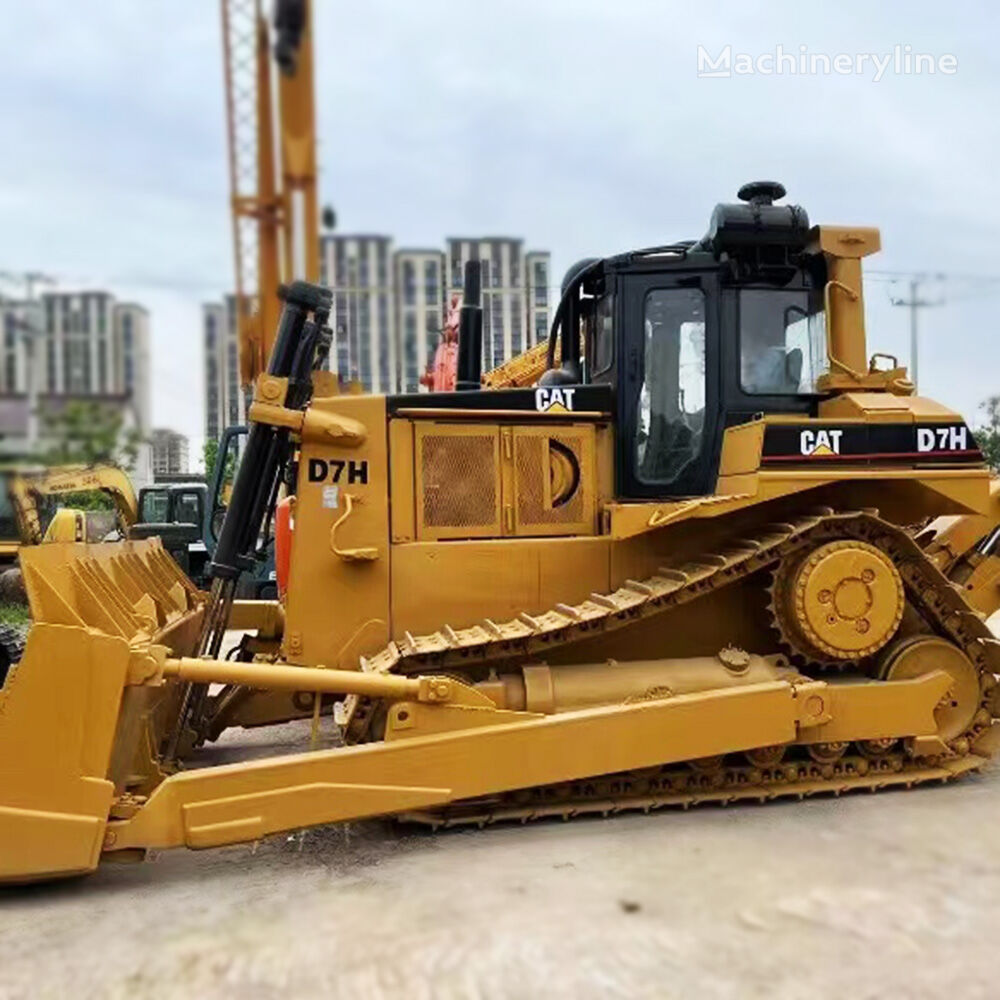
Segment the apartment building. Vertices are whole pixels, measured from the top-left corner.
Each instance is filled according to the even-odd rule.
[[[452,295],[461,296],[465,262],[478,259],[482,265],[484,324],[484,366],[489,370],[547,338],[551,301],[550,254],[546,251],[525,251],[523,239],[510,237],[451,237],[443,250],[433,247],[395,248],[392,237],[382,234],[333,234],[321,237],[320,281],[334,292],[330,322],[333,333],[329,366],[345,382],[358,381],[366,392],[387,393],[421,391],[420,379],[432,362]],[[206,438],[218,438],[227,425],[245,421],[245,401],[239,389],[238,345],[233,298],[223,303],[207,303],[203,309],[206,399]]]
[[[330,356],[330,369],[346,381],[358,380],[366,391],[384,393],[397,391],[398,382],[392,237],[376,234],[328,234],[321,237],[320,280],[334,292],[331,322],[334,338]]]
[[[0,397],[26,393],[28,376],[27,345],[24,334],[26,329],[41,329],[44,319],[39,302],[6,300],[0,303]]]
[[[550,255],[547,251],[524,251],[523,239],[509,237],[450,237],[447,241],[449,283],[448,294],[461,294],[466,261],[478,260],[481,266],[482,300],[484,315],[484,367],[495,367],[533,346],[547,335],[549,311]]]
[[[155,476],[165,476],[186,475],[189,470],[189,440],[187,436],[166,428],[155,428],[151,436],[153,472]]]
[[[400,346],[397,391],[414,392],[420,390],[420,378],[427,370],[434,357],[446,313],[445,292],[445,255],[441,250],[408,248],[396,251],[394,258],[398,337]]]
[[[227,426],[246,423],[246,397],[240,386],[239,346],[235,295],[228,295],[219,303],[205,303],[202,308],[202,325],[204,356],[205,405],[205,440],[218,440]]]
[[[95,400],[122,410],[124,427],[147,439],[151,428],[150,324],[148,311],[141,305],[117,301],[111,292],[100,290],[50,291],[30,300],[0,302],[0,392],[4,417],[0,431],[0,451],[12,454],[27,452],[33,435],[29,399],[29,379],[33,379],[40,411],[52,412],[77,399]],[[151,477],[151,459],[148,444],[141,447],[135,475],[141,482]]]
[[[142,306],[134,303],[117,303],[113,311],[114,334],[112,352],[115,389],[123,392],[132,399],[138,419],[138,425],[146,437],[150,433],[152,417],[152,402],[150,336],[150,320],[148,311]]]
[[[525,256],[526,293],[525,291],[528,348],[547,340],[549,334],[551,289],[551,260],[549,251],[530,251]]]

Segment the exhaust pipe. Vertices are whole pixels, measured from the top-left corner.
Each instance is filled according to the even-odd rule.
[[[481,305],[481,266],[479,261],[466,261],[464,273],[464,289],[463,304],[460,310],[456,390],[461,391],[479,390],[481,386],[483,339],[483,313]]]

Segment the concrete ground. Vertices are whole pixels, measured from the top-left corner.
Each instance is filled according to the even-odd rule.
[[[90,877],[60,884],[0,891],[0,997],[353,997],[469,997],[886,998],[993,997],[998,994],[997,938],[1000,924],[1000,768],[949,786],[807,801],[676,811],[433,834],[378,822],[343,825],[212,852],[166,852],[138,865],[106,866]],[[302,741],[302,728],[284,727],[278,749]],[[224,760],[233,744],[216,751]]]

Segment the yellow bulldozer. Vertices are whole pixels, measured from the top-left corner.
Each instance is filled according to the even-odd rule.
[[[880,248],[877,229],[813,225],[776,182],[752,182],[714,211],[705,237],[581,262],[565,277],[543,373],[535,384],[482,388],[478,265],[467,265],[456,391],[383,397],[342,395],[317,360],[329,349],[330,291],[301,281],[287,286],[268,368],[256,381],[250,431],[212,563],[210,592],[195,590],[155,540],[36,546],[21,555],[34,619],[23,658],[7,674],[0,697],[0,880],[28,881],[93,870],[103,859],[134,859],[150,849],[215,847],[324,823],[381,815],[445,826],[804,796],[947,781],[981,768],[999,743],[998,649],[985,620],[1000,604],[1000,495],[966,422],[947,408],[919,395],[895,359],[866,352],[861,260]],[[205,745],[229,730],[330,713],[336,717],[344,745],[205,767]],[[273,531],[280,600],[235,601],[235,585]],[[225,634],[246,632],[235,658],[224,658]]]

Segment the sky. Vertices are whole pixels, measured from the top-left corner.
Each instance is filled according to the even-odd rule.
[[[905,274],[928,274],[920,295],[936,305],[920,311],[920,390],[971,417],[980,401],[1000,391],[1000,358],[995,311],[1000,305],[1000,202],[995,191],[1000,145],[1000,83],[991,46],[1000,26],[1000,7],[989,2],[816,4],[654,0],[511,0],[487,5],[440,0],[314,0],[321,201],[336,208],[339,230],[390,233],[399,245],[441,245],[448,234],[511,234],[552,253],[557,277],[575,259],[702,235],[715,202],[732,200],[743,181],[779,179],[814,222],[881,227],[883,252],[866,263],[874,272],[866,286],[869,347],[909,359],[909,310],[890,303],[909,294]],[[8,0],[0,30],[0,271],[43,270],[66,288],[101,287],[151,310],[154,423],[188,433],[197,456],[203,435],[200,305],[232,288],[219,12],[216,0],[40,0],[20,5]],[[813,55],[927,53],[953,73],[885,73],[876,83],[871,61],[857,74],[765,72],[779,44],[785,53]],[[758,59],[754,72],[709,79],[698,76],[698,46],[714,61],[730,46],[733,67]]]

